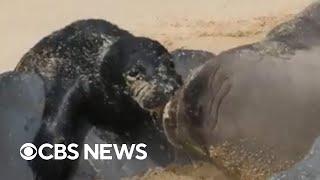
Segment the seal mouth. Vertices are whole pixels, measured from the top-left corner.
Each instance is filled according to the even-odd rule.
[[[139,80],[141,81],[136,81],[131,85],[131,89],[132,95],[134,99],[142,108],[153,111],[154,110],[163,109],[166,104],[173,95],[177,89],[178,87],[177,85],[173,85],[169,83],[150,82]]]
[[[163,112],[163,115],[162,120],[164,132],[167,137],[168,141],[175,147],[184,151],[193,157],[196,157],[202,159],[209,159],[210,155],[208,148],[189,136],[189,133],[186,133],[190,130],[187,128],[182,126],[182,124],[178,122],[176,114],[177,112],[177,99],[173,98],[167,103]]]
[[[143,85],[142,87],[137,90],[137,92],[134,97],[135,97],[136,100],[141,107],[150,110],[155,110],[161,108],[163,108],[169,99],[172,95],[172,93],[164,93],[160,90],[158,90],[151,85]]]

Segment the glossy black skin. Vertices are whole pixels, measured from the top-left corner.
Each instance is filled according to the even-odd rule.
[[[136,37],[103,20],[84,20],[73,23],[43,39],[30,50],[22,59],[14,71],[21,72],[33,72],[39,74],[45,84],[46,103],[43,116],[43,124],[34,140],[34,144],[39,145],[48,142],[53,144],[58,143],[70,144],[76,143],[81,145],[88,131],[93,125],[118,134],[122,141],[132,143],[138,139],[142,142],[150,143],[150,154],[159,154],[152,156],[161,164],[168,163],[171,155],[165,154],[168,147],[166,139],[153,123],[153,117],[143,106],[152,107],[157,104],[162,106],[181,83],[181,79],[175,72],[168,51],[157,42],[147,38]],[[69,179],[77,168],[77,161],[64,160],[60,161],[45,161],[37,158],[30,163],[37,179],[49,180],[54,179]],[[134,95],[126,77],[138,78],[145,82],[152,82],[156,79],[156,85],[170,84],[172,88],[165,94],[161,94],[164,90],[159,86],[153,96],[165,97],[160,100],[154,99],[155,104],[145,103],[140,104],[134,99]],[[159,77],[159,66],[165,67],[166,77]],[[162,151],[158,144],[162,144],[166,147]]]

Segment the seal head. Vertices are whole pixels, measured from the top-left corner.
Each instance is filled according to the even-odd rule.
[[[143,109],[152,110],[159,108],[163,108],[175,91],[181,86],[182,82],[181,77],[176,74],[169,52],[158,42],[144,37],[138,37],[132,38],[130,37],[121,39],[112,46],[108,55],[104,62],[110,65],[102,66],[110,69],[103,69],[101,73],[105,78],[102,79],[110,79],[114,85],[122,87]]]

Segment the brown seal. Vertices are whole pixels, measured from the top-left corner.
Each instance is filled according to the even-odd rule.
[[[320,63],[318,59],[320,55],[319,42],[320,18],[318,18],[320,3],[315,3],[292,20],[281,25],[271,32],[269,36],[260,42],[225,51],[199,68],[187,81],[171,102],[167,106],[164,118],[165,131],[171,143],[183,149],[194,152],[204,153],[210,149],[211,156],[217,164],[243,179],[250,177],[256,179],[263,178],[286,168],[302,158],[308,151],[314,141],[320,134],[320,83],[316,77],[320,77]]]

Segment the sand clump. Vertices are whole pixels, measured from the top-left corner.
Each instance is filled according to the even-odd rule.
[[[135,180],[161,180],[165,179],[176,180],[231,180],[231,178],[227,176],[224,172],[220,170],[213,164],[205,162],[199,162],[192,165],[186,165],[182,166],[172,165],[168,167],[164,168],[161,168],[151,169],[144,174],[143,175],[134,177],[128,179]]]
[[[235,143],[225,142],[220,145],[214,146],[216,147],[211,147],[210,151],[212,159],[220,168],[225,170],[231,176],[241,180],[263,180],[269,177],[274,174],[289,168],[295,163],[292,161],[282,161],[278,160],[277,155],[271,149],[264,147],[258,146],[252,141],[241,140],[241,143]],[[257,150],[256,147],[261,147]],[[250,146],[253,147],[255,148],[250,148]]]
[[[132,178],[134,179],[153,180],[168,179],[181,180],[179,179],[194,180],[231,180],[235,179],[242,180],[264,180],[276,173],[280,172],[291,167],[295,163],[292,161],[278,161],[276,156],[271,149],[263,148],[253,150],[251,147],[257,147],[253,141],[245,142],[242,139],[240,143],[225,142],[210,148],[210,153],[211,159],[207,160],[211,162],[198,162],[191,165],[180,166],[172,165],[166,168],[161,168],[151,169],[142,175]]]

